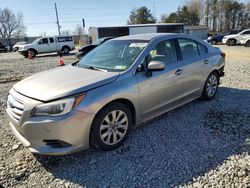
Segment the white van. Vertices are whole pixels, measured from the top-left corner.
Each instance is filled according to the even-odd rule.
[[[36,39],[36,40],[29,44],[24,45],[19,48],[19,53],[26,57],[27,59],[29,51],[31,53],[32,57],[34,57],[38,54],[46,53],[61,52],[64,54],[68,54],[70,51],[75,49],[74,42],[74,40],[72,36],[56,36],[52,37],[45,37]]]

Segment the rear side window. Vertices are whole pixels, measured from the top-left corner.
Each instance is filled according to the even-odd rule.
[[[193,40],[185,39],[178,39],[178,41],[183,60],[187,59],[191,59],[191,58],[199,56],[207,53],[207,47]]]
[[[54,39],[53,38],[49,38],[50,43],[54,43]]]
[[[66,42],[73,41],[73,38],[71,37],[57,37],[58,42]]]

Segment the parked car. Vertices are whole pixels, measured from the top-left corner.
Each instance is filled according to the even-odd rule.
[[[36,74],[16,83],[9,92],[7,103],[7,112],[10,122],[10,126],[17,138],[34,153],[45,154],[68,154],[91,146],[104,150],[111,150],[121,145],[127,137],[133,125],[143,122],[198,98],[209,100],[215,96],[220,81],[220,77],[224,75],[225,55],[221,50],[191,35],[185,34],[174,34],[152,33],[126,36],[112,39],[97,47],[86,55],[79,61],[73,64]]]
[[[224,32],[222,33],[221,33],[208,37],[207,42],[212,44],[215,45],[218,43],[221,43],[224,36],[229,35],[229,32]]]
[[[38,54],[49,53],[50,53],[62,51],[63,54],[68,54],[70,51],[75,49],[74,42],[74,40],[72,36],[55,36],[53,37],[45,37],[36,39],[36,40],[29,44],[24,45],[19,48],[19,53],[26,57],[27,59],[28,55],[29,50],[33,58],[34,57]]]
[[[13,50],[14,52],[18,51],[20,47],[27,44],[27,42],[23,41],[22,42],[18,42],[13,46]]]
[[[250,37],[250,29],[246,29],[248,30],[244,30],[240,32],[237,34],[230,35],[224,36],[224,38],[222,40],[223,44],[225,44],[229,46],[233,46],[237,44],[240,44],[240,40],[242,40],[242,39]]]
[[[240,43],[246,47],[250,47],[250,37],[246,37],[248,38],[244,38],[240,40]]]
[[[9,51],[9,50],[8,46],[5,45],[0,42],[0,52],[5,52]]]
[[[97,39],[94,43],[87,45],[81,47],[78,51],[78,53],[76,53],[76,57],[80,59],[81,58],[89,52],[101,44],[115,37],[104,37],[102,38]]]

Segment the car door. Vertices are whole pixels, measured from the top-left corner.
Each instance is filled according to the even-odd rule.
[[[208,68],[210,60],[210,56],[209,56],[207,47],[194,40],[185,38],[179,38],[175,41],[177,42],[177,46],[180,56],[181,59],[179,63],[182,64],[182,68],[183,84],[180,91],[182,95],[181,97],[183,98],[190,99],[200,96],[205,82],[207,74],[210,69]]]
[[[53,37],[49,37],[49,41],[47,50],[49,50],[46,52],[53,52],[57,51],[56,44],[56,42],[54,38]]]
[[[136,73],[136,76],[140,98],[141,109],[142,119],[146,119],[158,114],[169,108],[174,102],[180,98],[180,89],[182,85],[183,80],[183,76],[179,70],[181,69],[181,65],[177,61],[175,46],[174,40],[167,40],[161,42],[154,46],[142,62],[140,71]],[[150,61],[161,61],[165,63],[165,69],[162,71],[154,71],[151,75],[147,73],[146,69],[147,65]]]
[[[49,41],[48,38],[42,38],[38,41],[37,48],[38,53],[44,53],[48,52]]]

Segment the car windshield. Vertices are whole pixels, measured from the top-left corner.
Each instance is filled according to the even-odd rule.
[[[146,45],[147,45],[148,41],[143,40],[112,40],[114,41],[109,41],[99,46],[82,58],[78,64],[80,67],[101,70],[115,72],[119,72],[124,71],[129,68],[142,50]]]

